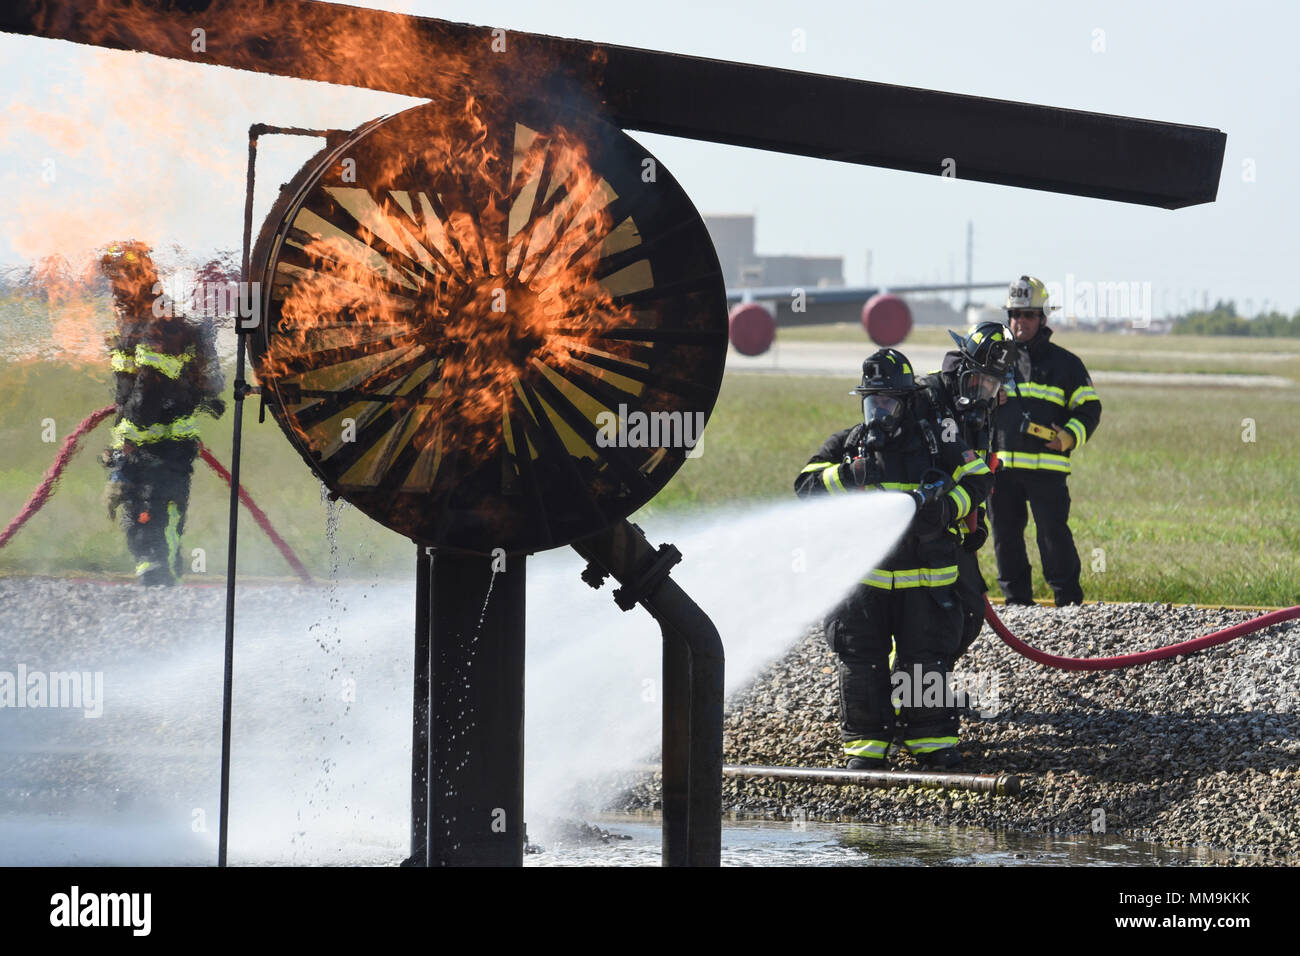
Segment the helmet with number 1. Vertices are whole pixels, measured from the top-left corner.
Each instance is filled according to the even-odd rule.
[[[917,388],[911,363],[901,352],[891,347],[879,350],[863,361],[861,382],[851,394],[862,397],[864,422],[869,428],[875,423],[888,435],[896,434],[900,428],[910,396]]]
[[[1017,346],[1009,330],[998,322],[987,321],[979,323],[964,339],[957,333],[949,330],[961,357],[957,371],[960,398],[965,399],[964,404],[992,402],[1009,370],[1016,364]]]

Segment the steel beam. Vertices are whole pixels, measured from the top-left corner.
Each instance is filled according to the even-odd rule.
[[[853,163],[1061,193],[1172,208],[1214,201],[1227,137],[1220,130],[907,87],[520,32],[507,33],[505,54],[492,52],[491,28],[304,0],[44,0],[8,0],[0,12],[0,30],[255,71],[427,97],[446,85],[446,69],[463,70],[469,84],[518,84],[521,69],[533,92],[599,110],[624,128]],[[428,52],[423,62],[406,57],[326,55],[333,36],[364,36],[377,49],[396,37],[412,38]],[[193,29],[205,29],[205,49],[193,51]]]

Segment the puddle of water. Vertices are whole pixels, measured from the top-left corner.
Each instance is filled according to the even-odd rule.
[[[1222,864],[1233,859],[1230,854],[1199,848],[1182,849],[1125,840],[1113,835],[1047,835],[986,831],[972,828],[739,819],[725,821],[722,836],[722,865],[727,866],[1163,866]],[[594,821],[613,837],[607,842],[582,838],[580,834],[544,828],[533,838],[542,851],[525,857],[525,866],[658,866],[661,862],[661,833],[658,815],[610,815],[597,816]]]

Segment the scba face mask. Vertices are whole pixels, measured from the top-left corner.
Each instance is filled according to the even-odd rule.
[[[999,377],[977,370],[972,370],[964,373],[961,378],[959,404],[966,405],[991,405],[1002,386],[1002,381]]]
[[[883,393],[871,393],[864,396],[862,400],[864,422],[867,432],[866,444],[868,448],[878,448],[897,435],[901,427],[904,409],[904,401],[900,397]]]

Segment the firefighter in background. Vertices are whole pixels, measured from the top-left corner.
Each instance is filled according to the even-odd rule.
[[[794,489],[800,497],[871,490],[906,491],[918,505],[912,524],[878,568],[871,569],[825,621],[826,639],[839,658],[842,739],[849,769],[885,769],[890,745],[896,735],[924,768],[951,769],[959,766],[957,710],[949,701],[923,700],[919,681],[911,682],[916,692],[901,699],[897,711],[891,695],[891,643],[897,647],[896,668],[906,674],[934,674],[946,684],[962,636],[962,613],[956,599],[958,535],[954,527],[985,499],[992,478],[985,463],[957,437],[942,442],[939,423],[917,388],[909,362],[897,349],[881,349],[863,362],[863,378],[854,393],[862,399],[863,422],[832,435],[797,476]]]
[[[982,322],[965,338],[950,330],[957,348],[944,356],[940,371],[927,375],[919,381],[932,407],[943,423],[940,439],[955,434],[995,471],[996,464],[990,453],[992,437],[992,416],[999,402],[1007,400],[1002,383],[1015,364],[1016,348],[1010,331],[998,322]],[[987,587],[979,567],[977,553],[989,536],[985,507],[981,504],[956,525],[960,542],[957,558],[959,571],[956,592],[964,617],[962,638],[957,657],[965,653],[981,632],[984,618],[984,597]]]
[[[197,413],[201,410],[219,418],[226,406],[219,396],[223,386],[211,323],[197,324],[179,314],[173,303],[161,296],[162,287],[148,247],[136,241],[111,245],[100,260],[100,267],[110,286],[117,323],[116,335],[109,340],[118,411],[110,444],[102,459],[111,472],[104,496],[110,519],[116,519],[119,507],[128,547],[136,560],[136,579],[145,586],[178,584],[183,568],[180,545],[188,504],[190,482],[199,442]]]
[[[1019,348],[1019,361],[1005,385],[1007,400],[995,414],[994,448],[999,460],[989,507],[999,583],[1008,605],[1033,605],[1030,565],[1023,536],[1028,520],[1027,505],[1033,512],[1044,575],[1058,606],[1081,604],[1080,562],[1068,523],[1070,500],[1067,484],[1071,456],[1097,431],[1102,405],[1083,364],[1074,354],[1050,342],[1052,331],[1045,323],[1051,310],[1045,285],[1037,278],[1024,275],[1010,285],[1006,306],[1011,332]]]

